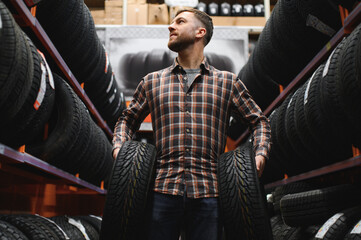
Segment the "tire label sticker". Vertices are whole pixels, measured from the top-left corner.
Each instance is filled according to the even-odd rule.
[[[287,108],[288,110],[293,100],[293,97],[296,95],[293,95],[290,100],[287,106]]]
[[[306,21],[306,26],[308,26],[312,27],[322,33],[331,37],[337,32],[329,26],[327,25],[315,16],[308,14]]]
[[[55,86],[53,77],[52,72],[47,62],[43,53],[38,50],[39,53],[43,59],[45,63],[45,66],[47,70],[49,81],[50,87],[51,85],[52,89],[55,89]]]
[[[325,77],[327,75],[330,63],[333,55],[336,49],[336,47],[332,52],[327,60],[323,70],[322,77]]]
[[[35,109],[38,110],[42,103],[45,95],[46,89],[46,72],[47,72],[45,67],[43,63],[41,61],[41,67],[42,73],[40,87],[37,97],[33,106],[34,106]]]
[[[65,239],[69,240],[70,238],[68,236],[59,225],[50,219],[37,214],[35,214],[36,216],[41,217],[41,218],[46,220],[51,223],[58,228],[63,235],[64,235]]]
[[[115,110],[113,111],[112,116],[116,116],[115,115],[120,107],[121,102],[120,98],[117,106]]]
[[[106,59],[104,72],[107,73],[108,71],[109,66],[110,64],[107,51],[106,50],[104,44],[103,46],[105,53]]]
[[[90,215],[89,216],[97,219],[101,221],[102,221],[102,218],[100,216]]]
[[[112,74],[110,83],[109,84],[106,90],[106,93],[110,93],[108,92],[110,91],[113,84],[114,76],[114,74]]]
[[[342,216],[345,215],[342,213],[337,213],[327,220],[318,231],[315,237],[321,239],[323,239],[325,235],[333,224]]]
[[[361,234],[361,219],[354,227],[350,233],[353,234]]]
[[[311,77],[307,85],[304,96],[304,105],[306,105],[308,101],[308,96],[311,83],[315,75],[316,71],[315,71]]]
[[[90,240],[89,236],[87,235],[86,230],[82,224],[81,221],[73,219],[73,218],[68,217],[68,222],[80,230],[86,240]]]
[[[113,95],[109,98],[109,102],[110,104],[114,101],[117,91],[117,89],[114,89],[114,91]]]

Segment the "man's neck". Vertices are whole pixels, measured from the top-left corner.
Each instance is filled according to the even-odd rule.
[[[202,63],[204,57],[203,54],[203,49],[202,49],[198,51],[195,49],[186,49],[186,50],[179,52],[178,53],[178,58],[177,58],[179,65],[183,67],[185,69],[195,69],[199,68],[201,63]]]

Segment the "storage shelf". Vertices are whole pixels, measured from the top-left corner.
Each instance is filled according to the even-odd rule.
[[[348,159],[344,161],[335,163],[321,168],[297,175],[284,179],[267,184],[264,185],[265,189],[271,189],[275,187],[279,186],[298,181],[305,180],[316,177],[321,176],[328,174],[337,172],[343,170],[356,167],[361,166],[361,156],[355,156],[355,157]]]
[[[69,173],[55,167],[29,154],[20,152],[0,143],[0,164],[3,165],[11,165],[12,170],[18,168],[21,172],[21,167],[30,166],[30,170],[26,172],[32,177],[39,175],[36,171],[32,172],[31,170],[39,170],[44,173],[50,174],[49,177],[45,175],[44,179],[48,178],[51,182],[54,180],[53,178],[61,180],[61,182],[71,185],[75,185],[86,188],[100,194],[106,194],[106,190],[102,189],[79,178]],[[1,166],[0,169],[3,167]]]

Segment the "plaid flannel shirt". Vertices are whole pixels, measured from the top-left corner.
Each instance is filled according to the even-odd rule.
[[[121,116],[115,128],[113,143],[113,149],[121,147],[122,143],[131,139],[146,116],[150,113],[151,115],[154,138],[157,151],[156,175],[154,191],[167,194],[182,195],[186,192],[187,196],[191,198],[212,197],[218,197],[217,174],[217,160],[225,149],[227,134],[231,111],[237,111],[241,117],[250,127],[254,137],[254,147],[255,155],[262,155],[268,158],[270,147],[270,130],[269,121],[263,114],[251,97],[245,86],[235,74],[225,71],[220,71],[209,65],[205,58],[201,65],[201,74],[197,75],[192,85],[188,88],[186,82],[186,74],[184,70],[175,60],[172,66],[156,72],[151,73],[144,77],[135,91],[133,99],[128,107]]]

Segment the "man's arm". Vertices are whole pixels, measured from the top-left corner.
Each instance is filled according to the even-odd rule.
[[[254,147],[255,158],[258,176],[262,175],[266,161],[269,155],[271,144],[271,130],[268,118],[264,115],[259,107],[252,98],[244,84],[238,79],[235,84],[235,88],[233,102],[236,108],[240,114],[244,122],[248,124],[253,134],[254,139],[253,143]]]
[[[135,132],[139,129],[140,125],[149,113],[149,109],[146,97],[144,86],[144,78],[139,84],[135,92],[132,100],[128,107],[124,110],[119,118],[118,122],[116,123],[114,132],[113,137],[113,157],[115,160],[121,148],[125,141],[131,140]]]

